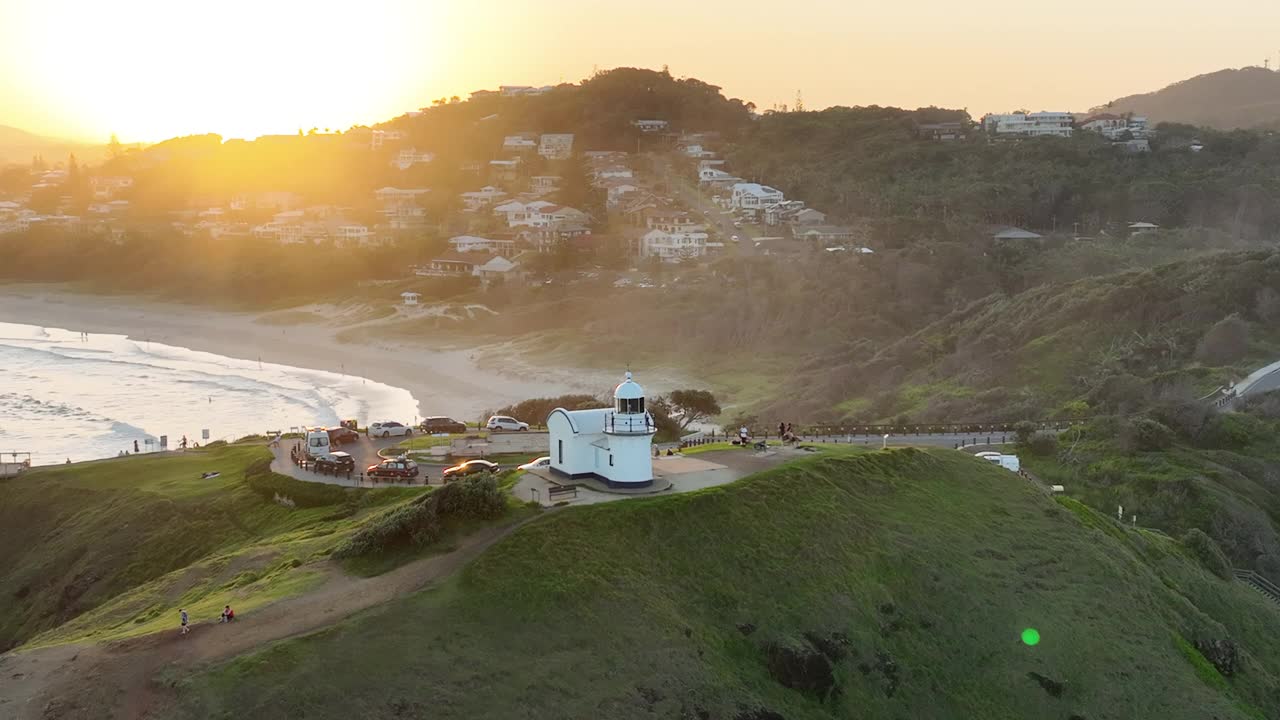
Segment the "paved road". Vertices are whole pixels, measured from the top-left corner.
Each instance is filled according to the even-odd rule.
[[[324,475],[295,465],[290,458],[290,451],[294,444],[301,444],[302,440],[284,440],[279,449],[272,449],[275,456],[271,466],[273,471],[299,480],[352,487],[360,486],[365,487],[371,486],[368,480],[362,482],[359,476],[367,467],[378,464],[383,459],[378,454],[379,450],[397,445],[404,438],[374,439],[362,436],[357,442],[337,448],[352,455],[355,462],[356,473],[349,479],[344,476]],[[429,464],[420,462],[419,466],[423,473],[413,484],[422,485],[430,477],[439,483],[442,469],[449,465],[441,464]],[[377,485],[388,485],[387,481],[378,481]],[[403,481],[395,484],[406,485]]]
[[[670,193],[693,214],[708,225],[709,232],[713,234],[720,233],[726,246],[725,251],[746,255],[755,254],[756,250],[751,239],[753,235],[749,230],[749,226],[737,227],[733,224],[736,218],[733,214],[722,214],[723,211],[697,189],[696,182],[678,173],[667,156],[659,155],[655,157],[655,165],[659,172],[665,174]],[[735,234],[741,238],[740,242],[734,243],[730,240]]]
[[[1260,394],[1280,389],[1280,361],[1260,369],[1241,382],[1237,387],[1237,391],[1240,396],[1247,396]]]

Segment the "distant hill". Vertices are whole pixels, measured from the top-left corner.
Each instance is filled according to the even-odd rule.
[[[1173,84],[1154,92],[1123,97],[1094,109],[1117,113],[1130,112],[1148,116],[1152,122],[1177,122],[1226,130],[1280,124],[1280,73],[1256,67],[1228,69],[1201,75]]]
[[[0,164],[8,163],[27,162],[35,155],[43,155],[48,162],[66,158],[62,157],[74,152],[82,156],[82,160],[93,162],[100,160],[101,150],[92,145],[64,139],[41,136],[12,126],[0,125]]]

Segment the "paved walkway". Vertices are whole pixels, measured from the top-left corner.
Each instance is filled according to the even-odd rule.
[[[552,487],[573,484],[578,486],[578,497],[566,499],[570,505],[584,505],[692,491],[725,484],[796,458],[811,456],[807,451],[778,447],[763,453],[740,449],[704,452],[693,456],[664,456],[654,459],[655,475],[671,484],[669,488],[652,492],[635,491],[626,493],[595,490],[581,483],[555,482],[539,475],[526,473],[511,491],[520,500],[537,500],[544,506],[551,506],[562,501],[553,502],[548,499],[547,490]]]

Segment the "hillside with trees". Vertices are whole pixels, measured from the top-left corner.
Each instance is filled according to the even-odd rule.
[[[1157,91],[1118,98],[1094,109],[1101,112],[1145,114],[1152,123],[1168,122],[1201,126],[1222,130],[1268,126],[1273,127],[1280,123],[1280,72],[1252,66],[1238,69],[1226,69],[1193,77],[1170,85]]]
[[[918,136],[917,124],[962,116],[954,111],[862,107],[834,108],[819,112],[764,114],[728,155],[730,166],[743,177],[760,179],[842,220],[876,218],[889,223],[897,236],[953,235],[992,225],[1017,226],[1043,231],[1060,230],[1091,235],[1141,220],[1167,227],[1215,227],[1243,237],[1273,237],[1280,227],[1280,138],[1255,132],[1216,132],[1187,126],[1161,125],[1150,153],[1126,154],[1095,133],[1079,132],[1070,138],[1047,137],[1023,142],[991,142],[981,133],[961,142],[935,142]],[[1193,138],[1205,144],[1201,153],[1188,150]]]

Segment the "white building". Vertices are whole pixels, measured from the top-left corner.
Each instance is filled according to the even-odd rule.
[[[643,120],[633,120],[632,125],[641,131],[646,133],[657,132],[662,132],[668,129],[668,121],[664,120]]]
[[[658,257],[667,262],[677,262],[706,255],[708,235],[704,232],[696,231],[683,231],[669,232],[665,230],[655,229],[642,236],[639,246],[640,257]]]
[[[570,133],[551,133],[540,136],[539,154],[545,158],[552,160],[562,160],[571,158],[574,135]]]
[[[703,167],[699,169],[699,182],[703,184],[711,184],[725,186],[742,182],[742,178],[733,175],[725,171],[710,167]]]
[[[430,152],[418,152],[415,147],[401,150],[391,164],[397,167],[401,170],[406,170],[416,164],[420,164],[431,163],[435,158],[435,154]]]
[[[982,122],[985,131],[996,135],[1034,137],[1049,136],[1070,137],[1072,133],[1073,114],[1067,112],[1038,112],[1034,113],[990,114],[983,117]]]
[[[785,198],[782,192],[774,188],[756,183],[738,183],[733,185],[730,200],[730,206],[735,209],[763,209],[783,202]]]
[[[504,137],[503,150],[509,152],[516,152],[533,151],[538,148],[538,142],[532,138],[521,135]]]
[[[477,252],[492,253],[500,256],[509,257],[515,254],[515,242],[511,240],[501,240],[466,235],[453,237],[448,241],[454,251],[460,253]]]
[[[475,211],[492,204],[496,201],[506,197],[507,193],[499,188],[492,186],[484,186],[480,190],[461,193],[460,196],[467,211]]]
[[[646,410],[643,390],[628,371],[624,381],[614,389],[614,407],[572,411],[559,408],[552,411],[546,421],[550,438],[551,471],[566,478],[596,477],[612,488],[636,488],[650,486],[653,481],[651,442],[656,429],[653,417]]]
[[[419,293],[406,291],[401,293],[402,304],[406,306],[418,306],[421,295]]]

